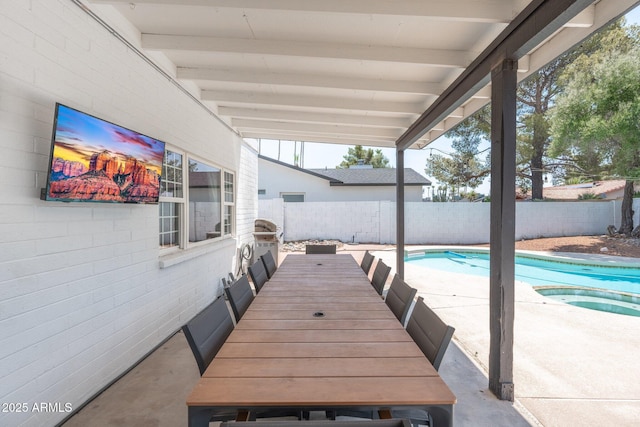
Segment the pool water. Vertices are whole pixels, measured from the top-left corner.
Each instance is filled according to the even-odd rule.
[[[533,286],[553,286],[593,288],[633,294],[640,294],[640,268],[622,267],[614,267],[563,262],[539,259],[523,256],[516,256],[515,273],[515,279],[529,284]],[[442,251],[440,252],[427,252],[418,256],[409,256],[406,261],[414,265],[451,272],[475,275],[489,278],[489,254],[480,252]]]
[[[584,288],[568,287],[554,288],[536,288],[537,292],[554,300],[575,306],[595,310],[640,317],[640,296],[636,296],[606,291]]]

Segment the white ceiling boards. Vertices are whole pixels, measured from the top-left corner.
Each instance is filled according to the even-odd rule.
[[[523,15],[550,1],[501,0],[94,0],[84,0],[88,7],[182,85],[230,126],[245,137],[295,140],[393,147],[401,136],[484,51]],[[637,4],[637,0],[600,0],[581,4],[579,13],[520,56],[518,77],[522,79],[603,25]],[[416,148],[429,143],[488,102],[489,88],[479,87],[416,139],[409,147]]]

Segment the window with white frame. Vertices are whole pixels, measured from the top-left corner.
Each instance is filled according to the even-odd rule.
[[[224,222],[223,231],[224,235],[232,235],[234,232],[233,228],[234,218],[235,197],[234,192],[235,185],[234,184],[234,174],[230,172],[224,171]]]
[[[305,194],[303,193],[281,193],[280,195],[284,202],[304,202],[305,200]]]
[[[187,196],[189,213],[189,242],[197,242],[222,236],[222,208],[221,179],[222,171],[218,168],[205,162],[189,158],[189,191]]]
[[[164,158],[160,191],[159,210],[159,238],[160,248],[165,249],[182,247],[181,236],[181,221],[184,210],[183,161],[183,154],[167,150],[166,149]]]
[[[161,185],[160,207],[160,245],[162,249],[188,247],[190,243],[194,243],[230,235],[234,232],[235,213],[234,174],[205,161],[189,157],[185,154],[166,150]],[[185,165],[189,166],[185,172]]]

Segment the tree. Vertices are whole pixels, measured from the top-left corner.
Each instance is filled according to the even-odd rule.
[[[640,39],[637,27],[630,27],[625,31],[611,34],[612,39],[608,49],[589,55],[582,55],[562,74],[566,84],[565,93],[558,97],[552,116],[553,153],[573,159],[577,167],[589,167],[589,163],[599,163],[597,173],[606,173],[626,179],[622,209],[622,224],[619,232],[629,235],[633,229],[632,205],[633,191],[633,181],[640,178]]]
[[[343,156],[343,160],[338,167],[343,168],[349,168],[349,166],[358,164],[360,160],[366,165],[371,165],[375,168],[385,168],[389,167],[389,160],[383,154],[381,149],[376,149],[375,152],[372,148],[364,149],[362,145],[357,145],[354,147],[348,147],[348,154]]]
[[[481,141],[479,136],[469,133],[466,138],[455,139],[452,143],[453,152],[445,155],[431,153],[426,162],[425,173],[437,179],[440,183],[444,184],[451,189],[451,197],[460,196],[462,188],[467,189],[476,189],[490,172],[489,157],[483,162],[479,155],[483,152],[478,152],[478,147]]]
[[[519,84],[517,91],[517,120],[516,177],[518,186],[526,190],[531,189],[532,199],[543,199],[544,173],[551,173],[562,176],[567,166],[567,159],[556,159],[549,156],[551,140],[549,117],[548,111],[554,105],[555,99],[562,92],[565,83],[560,78],[567,66],[579,57],[601,51],[604,46],[626,45],[617,35],[624,31],[623,20],[619,20],[583,42],[573,50],[566,53],[554,60]],[[462,122],[447,135],[456,138],[465,138],[477,136],[486,140],[490,140],[491,118],[490,106],[486,106]]]

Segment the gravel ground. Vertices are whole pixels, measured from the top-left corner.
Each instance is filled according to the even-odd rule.
[[[546,238],[526,240],[521,240],[516,242],[516,249],[538,251],[561,252],[574,252],[640,258],[640,239],[636,238],[614,237],[603,235],[601,236],[584,236],[562,237]],[[336,244],[338,251],[344,244],[337,240],[310,240],[306,241],[286,242],[280,246],[280,250],[284,252],[304,252],[305,244]]]
[[[572,237],[542,238],[542,239],[523,240],[516,242],[516,249],[540,251],[561,252],[574,252],[629,257],[640,258],[640,239],[636,238],[615,237],[605,236],[574,236]]]

